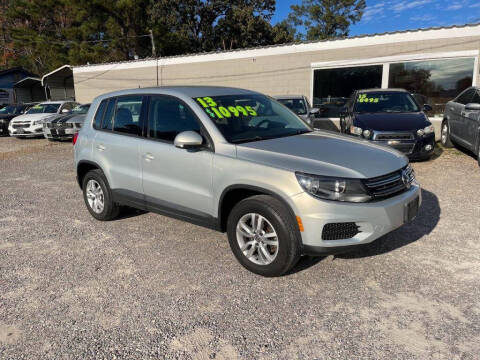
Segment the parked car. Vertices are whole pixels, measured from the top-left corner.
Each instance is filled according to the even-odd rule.
[[[329,132],[315,131],[288,109],[269,97],[256,92],[234,88],[216,87],[161,87],[118,91],[97,97],[93,102],[83,127],[73,138],[77,180],[82,190],[86,206],[91,215],[98,220],[111,220],[117,217],[121,204],[174,217],[227,233],[231,249],[240,263],[252,272],[266,276],[278,276],[289,270],[303,254],[319,255],[345,251],[361,244],[369,243],[415,218],[421,201],[421,192],[407,158],[397,151],[359,139]],[[124,105],[133,103],[139,105],[134,107]]]
[[[8,130],[11,136],[20,137],[43,137],[43,124],[44,120],[53,115],[58,114],[65,114],[70,112],[78,103],[71,101],[50,101],[46,102],[43,102],[33,106],[22,115],[16,117],[10,122]]]
[[[51,116],[44,120],[43,125],[43,135],[49,140],[62,140],[71,139],[76,132],[78,132],[82,125],[89,108],[91,104],[84,104],[82,105],[78,105],[73,108],[71,112],[64,114],[58,114],[54,116]]]
[[[341,132],[364,138],[379,144],[388,145],[408,156],[412,160],[423,160],[428,159],[433,155],[435,144],[434,128],[425,112],[432,109],[427,103],[422,108],[408,91],[401,89],[371,89],[355,91],[341,114],[340,120]]]
[[[303,120],[309,124],[309,125],[313,125],[313,122],[316,115],[320,113],[318,108],[312,108],[309,103],[307,98],[302,95],[279,95],[272,97],[287,107],[296,114]]]
[[[11,120],[15,117],[24,113],[26,109],[30,106],[26,104],[16,104],[12,105],[8,105],[0,109],[0,136],[8,135],[8,127]]]
[[[446,147],[452,147],[455,143],[473,152],[476,155],[480,166],[480,87],[470,87],[457,96],[455,99],[447,103],[444,114],[444,119],[442,123],[441,138],[442,144]]]

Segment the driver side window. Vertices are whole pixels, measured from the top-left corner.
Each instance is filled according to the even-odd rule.
[[[172,142],[179,133],[185,131],[194,131],[200,134],[200,126],[194,114],[190,108],[177,98],[169,96],[152,96],[150,100],[148,115],[148,137],[150,138]]]

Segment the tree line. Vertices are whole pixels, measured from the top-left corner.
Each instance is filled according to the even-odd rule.
[[[0,70],[14,66],[21,66],[37,74],[43,74],[65,64],[73,65],[119,61],[156,56],[167,56],[280,44],[303,40],[319,40],[348,36],[350,25],[360,20],[366,6],[365,0],[303,0],[297,5],[292,5],[290,14],[282,21],[272,26],[271,21],[275,11],[275,0],[0,0]],[[152,36],[155,44],[155,53],[152,44]]]

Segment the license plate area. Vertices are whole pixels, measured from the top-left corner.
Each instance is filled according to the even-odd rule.
[[[405,205],[404,214],[404,222],[407,223],[413,221],[416,217],[418,213],[419,207],[419,197],[416,197],[416,198],[407,204]]]

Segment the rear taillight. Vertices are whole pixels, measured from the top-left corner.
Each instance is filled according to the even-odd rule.
[[[74,144],[72,145],[75,145],[77,141],[78,137],[78,132],[76,132],[73,137],[72,143]]]

